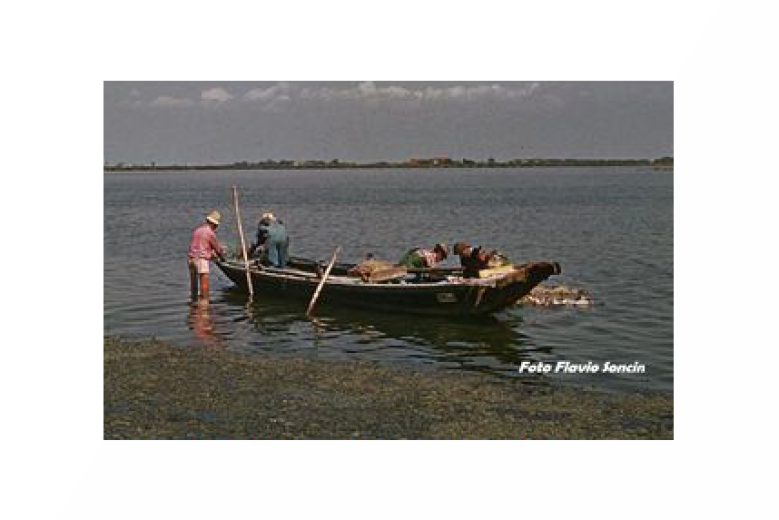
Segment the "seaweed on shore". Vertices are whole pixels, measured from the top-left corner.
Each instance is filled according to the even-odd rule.
[[[240,354],[217,348],[177,348],[158,341],[128,341],[116,338],[104,338],[104,435],[106,439],[596,439],[673,439],[673,400],[670,394],[654,393],[615,394],[548,385],[500,384],[472,374],[455,374],[386,367],[371,362],[310,360]]]

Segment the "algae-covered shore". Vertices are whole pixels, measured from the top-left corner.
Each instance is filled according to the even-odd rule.
[[[673,439],[673,397],[668,394],[649,393],[615,394],[550,385],[500,384],[474,374],[457,374],[389,367],[370,362],[330,361],[240,354],[221,349],[175,347],[158,341],[131,341],[110,337],[104,339],[104,438],[109,439],[661,439]]]

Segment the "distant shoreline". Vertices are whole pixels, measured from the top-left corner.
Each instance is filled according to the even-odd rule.
[[[252,163],[244,162],[204,165],[171,165],[118,163],[104,165],[104,172],[123,171],[191,171],[214,170],[289,170],[356,169],[442,169],[451,168],[458,169],[562,167],[653,167],[659,169],[673,169],[673,158],[665,157],[660,159],[520,159],[508,161],[472,161],[465,159],[461,161],[451,160],[447,158],[414,160],[406,162],[376,162],[364,163],[333,161],[272,161]]]

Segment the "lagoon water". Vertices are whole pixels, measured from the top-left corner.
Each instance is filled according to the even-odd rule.
[[[104,332],[129,337],[166,339],[183,348],[197,344],[236,350],[250,355],[372,360],[401,367],[474,372],[511,384],[551,381],[617,391],[652,390],[673,391],[673,173],[645,168],[540,168],[536,169],[437,169],[155,172],[109,172],[104,175]],[[250,306],[215,266],[212,275],[212,304],[206,309],[190,305],[185,253],[192,231],[211,208],[220,210],[224,219],[217,236],[233,250],[239,245],[231,203],[231,185],[238,185],[245,228],[252,236],[259,213],[271,210],[284,221],[292,237],[291,254],[325,260],[340,244],[342,261],[358,261],[368,251],[383,259],[397,260],[407,248],[461,240],[498,248],[516,262],[548,260],[560,262],[563,273],[547,282],[588,290],[597,303],[591,308],[540,308],[517,306],[487,320],[448,320],[319,307],[316,320],[305,318],[305,303],[261,299]],[[644,363],[644,374],[596,374],[533,376],[518,373],[521,361],[592,363]]]

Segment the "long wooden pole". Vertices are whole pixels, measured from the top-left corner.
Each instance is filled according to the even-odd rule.
[[[246,271],[247,283],[250,298],[253,298],[254,294],[252,281],[250,272],[245,239],[242,225],[242,221],[239,208],[238,201],[237,187],[234,184],[233,189],[233,199],[237,225],[240,237],[243,257]]]
[[[321,291],[326,281],[335,262],[337,256],[341,248],[338,246],[335,250],[332,259],[325,272],[314,293],[307,310],[307,315],[310,316],[312,312]]]

